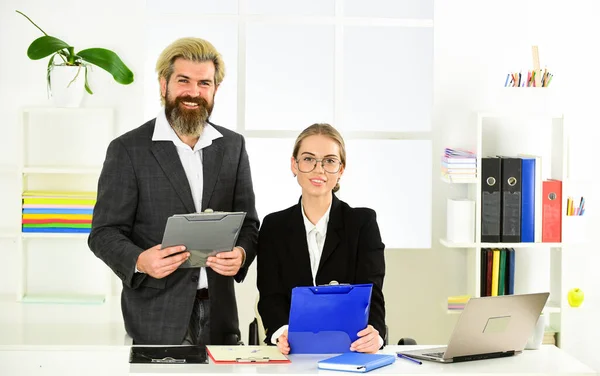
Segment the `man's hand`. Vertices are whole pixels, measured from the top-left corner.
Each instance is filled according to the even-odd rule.
[[[277,346],[280,352],[285,355],[289,354],[290,350],[290,348],[288,340],[288,330],[286,329],[281,336],[278,337],[277,342]]]
[[[234,247],[232,251],[226,252],[221,252],[214,256],[208,257],[206,265],[211,268],[217,273],[226,276],[235,276],[238,272],[241,267],[244,256],[244,251],[239,247]]]
[[[375,353],[379,350],[380,346],[379,339],[379,333],[373,326],[369,325],[365,328],[356,334],[360,337],[356,341],[351,344],[350,351],[353,351],[365,353]]]
[[[173,246],[162,249],[160,244],[141,252],[137,260],[136,266],[139,271],[147,274],[154,278],[159,279],[166,277],[172,273],[184,262],[189,258],[190,254],[189,252],[185,252],[185,246]],[[169,257],[168,256],[181,252],[182,253]]]

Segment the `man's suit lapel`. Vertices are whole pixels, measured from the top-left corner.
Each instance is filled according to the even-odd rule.
[[[203,178],[202,210],[208,209],[208,204],[212,196],[223,161],[224,149],[222,143],[222,139],[215,139],[210,146],[207,147],[202,150]]]
[[[298,275],[299,286],[309,286],[313,285],[313,280],[312,276],[310,258],[305,228],[300,203],[298,203],[293,209],[288,225],[289,243],[289,253]]]
[[[175,146],[171,141],[154,141],[151,150],[171,184],[183,203],[187,211],[190,213],[196,212],[196,211],[189,183]]]
[[[339,245],[341,238],[341,233],[343,230],[343,220],[341,206],[339,199],[334,194],[333,197],[326,237],[319,265],[318,271],[320,272],[324,265]]]

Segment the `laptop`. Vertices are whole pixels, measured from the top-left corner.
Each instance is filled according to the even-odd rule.
[[[462,312],[451,336],[448,345],[443,347],[399,352],[401,354],[417,359],[447,363],[485,359],[504,357],[521,353],[534,330],[536,324],[549,296],[548,292],[540,293],[474,298],[470,299]]]

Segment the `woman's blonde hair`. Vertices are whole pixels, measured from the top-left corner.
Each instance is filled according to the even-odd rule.
[[[217,87],[223,81],[225,74],[225,66],[221,55],[211,43],[201,38],[188,37],[178,39],[164,49],[160,55],[157,62],[156,67],[159,83],[162,77],[168,82],[174,71],[174,63],[177,58],[182,58],[190,61],[199,62],[212,61],[215,67],[215,73],[214,82]],[[164,106],[165,100],[161,94],[161,100]]]
[[[329,124],[323,123],[315,123],[302,131],[297,138],[294,145],[293,154],[294,159],[297,159],[300,147],[303,140],[309,136],[320,135],[328,137],[337,143],[339,147],[340,156],[340,160],[342,164],[342,168],[346,166],[346,155],[345,144],[342,136],[334,127]],[[333,189],[333,192],[336,192],[340,189],[339,180]]]

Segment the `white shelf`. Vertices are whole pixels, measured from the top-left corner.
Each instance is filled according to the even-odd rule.
[[[442,175],[440,178],[443,182],[450,184],[475,184],[478,182],[478,178],[474,177],[466,179],[458,179],[454,180],[451,178]]]
[[[552,302],[548,302],[546,306],[543,308],[542,312],[546,314],[554,313],[558,313],[562,312],[558,304]],[[447,313],[448,314],[453,315],[460,314],[464,311],[462,310],[454,310],[446,309]]]
[[[87,239],[90,233],[21,233],[21,236],[25,239],[45,238],[68,239]]]
[[[23,168],[22,172],[25,174],[68,174],[93,175],[98,175],[101,171],[101,167],[52,167],[32,166]]]
[[[18,161],[13,169],[17,195],[9,201],[16,203],[22,201],[24,193],[34,191],[67,192],[93,192],[97,187],[97,178],[101,174],[106,149],[115,136],[115,114],[113,108],[64,108],[36,106],[21,108],[20,125],[18,129]],[[91,256],[79,253],[73,257],[67,253],[47,252],[54,250],[79,250],[87,240],[89,232],[68,233],[24,232],[21,226],[22,206],[14,204],[14,226],[3,232],[15,240],[18,264],[15,272],[18,278],[15,297],[20,303],[52,303],[82,305],[103,303],[112,292],[113,272]],[[71,275],[66,267],[56,276],[42,272],[49,262],[55,262],[62,267],[71,258],[83,257],[81,267]],[[41,252],[46,259],[41,259],[35,254]]]
[[[561,304],[549,301],[548,301],[542,312],[547,314],[550,313],[560,313],[561,311],[560,305]]]
[[[439,240],[442,245],[448,248],[562,248],[564,243],[456,243],[450,242],[443,238]]]

